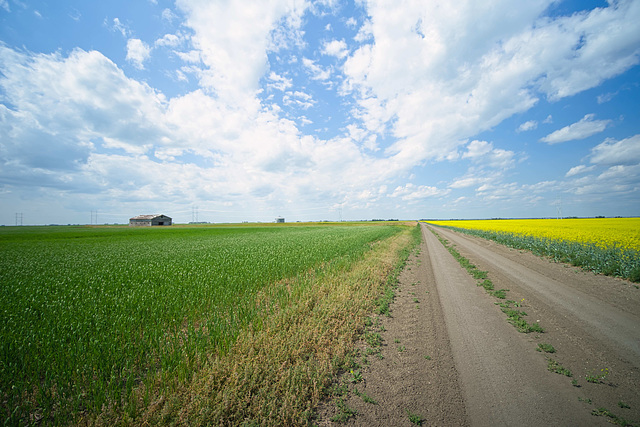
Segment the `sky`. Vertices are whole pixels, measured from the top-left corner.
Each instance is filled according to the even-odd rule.
[[[534,0],[514,4],[511,0],[444,1],[432,0],[131,0],[85,1],[0,0],[0,225],[122,223],[139,214],[166,214],[176,222],[269,222],[280,216],[289,221],[395,219],[590,216],[640,216],[640,0]]]

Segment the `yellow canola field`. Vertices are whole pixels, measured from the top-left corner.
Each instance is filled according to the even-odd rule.
[[[640,250],[640,218],[583,218],[579,219],[532,219],[480,220],[427,221],[431,224],[478,230],[501,232],[550,239],[592,244],[604,249],[615,247],[622,249]]]

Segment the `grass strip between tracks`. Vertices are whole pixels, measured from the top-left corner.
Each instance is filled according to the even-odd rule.
[[[206,364],[188,384],[179,385],[172,394],[161,394],[152,389],[140,389],[136,395],[138,412],[123,415],[104,411],[100,418],[89,422],[97,425],[122,424],[249,425],[306,425],[311,421],[315,407],[327,392],[334,377],[348,361],[369,314],[376,309],[378,299],[397,278],[411,250],[420,239],[419,226],[413,226],[390,238],[377,242],[364,257],[347,268],[331,268],[313,271],[306,275],[265,288],[257,300],[258,309],[262,312],[260,327],[249,328],[241,333],[233,347],[223,357],[211,356]]]
[[[525,311],[515,309],[522,303],[506,299],[508,289],[501,289],[495,290],[492,282],[488,277],[488,272],[479,269],[465,257],[460,254],[450,242],[442,237],[435,231],[435,230],[431,229],[431,231],[443,245],[469,274],[478,281],[476,286],[482,286],[487,293],[502,301],[496,303],[507,316],[507,320],[521,333],[528,333],[532,332],[543,333],[544,330],[538,323],[530,324],[523,318],[528,314]]]

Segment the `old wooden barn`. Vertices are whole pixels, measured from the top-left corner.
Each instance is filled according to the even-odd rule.
[[[129,226],[165,226],[172,225],[172,218],[165,215],[159,214],[154,215],[141,215],[130,218],[129,222]]]

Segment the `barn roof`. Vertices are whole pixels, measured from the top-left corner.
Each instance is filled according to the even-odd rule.
[[[161,214],[153,214],[151,215],[140,215],[130,218],[132,220],[152,220],[159,217],[166,217],[165,215]]]

